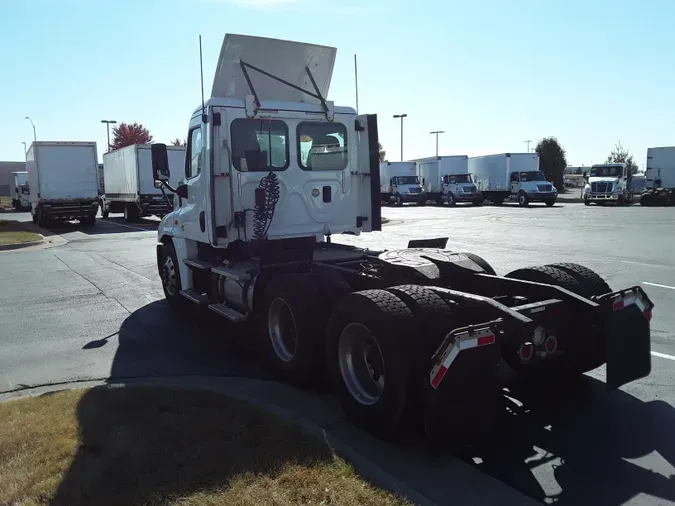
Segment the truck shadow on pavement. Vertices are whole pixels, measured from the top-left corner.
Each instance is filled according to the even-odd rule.
[[[675,502],[675,476],[671,473],[675,462],[675,439],[671,431],[675,424],[675,409],[663,401],[644,402],[620,390],[607,394],[604,382],[585,376],[564,391],[527,389],[513,377],[505,378],[508,387],[496,445],[487,453],[480,455],[480,464],[470,457],[465,460],[487,474],[537,500],[566,505],[619,505],[642,493]],[[146,305],[129,316],[121,325],[117,338],[119,342],[110,373],[110,379],[191,376],[241,377],[276,380],[258,359],[251,328],[232,325],[202,308],[193,308],[196,313],[188,317],[172,312],[164,300]],[[395,444],[399,450],[410,452],[411,457],[428,453],[417,434],[412,434]],[[86,470],[74,466],[70,486],[75,486],[78,473],[83,481],[88,479]],[[109,336],[87,344],[83,348],[95,350],[115,338]],[[664,474],[641,467],[637,459],[645,460],[647,466]],[[325,385],[317,385],[315,393],[326,394]],[[80,423],[93,423],[94,418],[83,416]],[[91,430],[83,425],[81,434],[86,435]],[[167,448],[154,448],[161,455]],[[411,441],[417,441],[414,448],[409,447]]]
[[[131,223],[127,223],[123,218],[113,217],[105,219],[97,218],[95,225],[84,225],[77,221],[56,222],[49,225],[48,229],[40,229],[46,230],[53,234],[63,235],[75,232],[79,232],[90,236],[150,231],[156,231],[159,224],[159,220],[144,219]]]
[[[659,400],[644,402],[620,390],[608,394],[604,383],[586,375],[564,392],[543,391],[545,387],[530,390],[517,382],[506,393],[500,443],[485,456],[478,468],[533,498],[549,504],[572,505],[621,505],[642,494],[675,502],[675,438],[672,431],[675,426],[675,409],[667,403]]]

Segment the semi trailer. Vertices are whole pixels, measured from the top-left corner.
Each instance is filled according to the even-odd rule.
[[[381,162],[379,167],[380,175],[379,179],[381,186],[381,201],[386,204],[393,204],[401,207],[405,203],[413,202],[419,205],[424,205],[428,197],[426,192],[422,185],[420,176],[417,173],[417,164],[413,161],[405,162]]]
[[[152,179],[150,144],[134,144],[103,154],[104,182],[105,186],[102,210],[103,217],[107,218],[110,212],[117,213],[124,213],[125,220],[130,222],[136,221],[144,216],[155,215],[163,218],[173,207],[173,202]],[[175,178],[171,183],[177,182],[181,175],[181,169],[185,167],[185,156],[186,148],[182,146],[169,146],[167,150],[169,163]]]
[[[583,197],[585,205],[589,205],[593,203],[600,205],[611,203],[618,205],[622,205],[629,204],[633,202],[634,191],[632,183],[633,177],[630,167],[625,163],[606,163],[604,164],[595,164],[591,166],[590,171],[583,174],[586,181]]]
[[[645,178],[645,188],[640,198],[640,204],[644,206],[675,206],[675,147],[655,147],[648,148]]]
[[[31,208],[30,197],[30,193],[28,181],[28,173],[25,171],[11,172],[13,182],[12,203],[14,209],[18,212]]]
[[[485,199],[490,200],[496,205],[501,205],[506,199],[515,198],[521,206],[528,206],[530,202],[543,202],[548,206],[554,206],[558,194],[557,190],[553,184],[547,180],[539,165],[539,156],[535,153],[506,153],[500,154],[472,157],[468,159],[469,172],[479,191],[481,191]]]
[[[191,313],[194,306],[208,310],[235,324],[249,324],[262,357],[280,378],[301,386],[328,379],[347,417],[357,426],[381,438],[390,438],[411,420],[420,423],[431,441],[455,452],[483,442],[483,435],[494,433],[502,386],[497,371],[503,359],[527,381],[539,384],[552,379],[566,381],[606,363],[609,390],[650,374],[650,326],[653,304],[640,285],[613,291],[599,275],[581,265],[566,263],[518,269],[502,277],[486,260],[472,253],[446,250],[447,237],[412,240],[406,248],[381,252],[332,242],[336,234],[360,234],[381,230],[380,170],[376,114],[358,114],[350,107],[338,107],[327,96],[337,49],[310,44],[230,34],[224,38],[210,97],[189,116],[185,179],[173,188],[166,145],[152,144],[152,176],[183,203],[162,219],[158,229],[156,251],[157,267],[166,299],[174,313]],[[342,139],[340,151],[326,155],[336,136]],[[304,158],[301,145],[309,136],[313,145]],[[316,155],[321,169],[305,170]]]
[[[480,205],[483,201],[483,197],[474,184],[468,171],[468,158],[465,154],[454,156],[441,156],[415,160],[417,167],[417,172],[428,200],[433,201],[440,205],[447,203],[452,206],[459,202],[468,202],[474,205]]]
[[[98,176],[98,168],[97,147],[95,142],[68,142],[34,141],[29,147],[26,157],[26,165],[30,194],[32,221],[41,226],[46,226],[55,221],[79,220],[83,225],[94,225],[98,211],[100,194]]]

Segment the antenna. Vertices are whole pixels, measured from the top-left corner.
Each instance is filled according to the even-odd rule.
[[[355,82],[356,102],[356,111],[358,115],[359,108],[358,87],[358,77],[357,62],[356,53],[354,56],[354,62],[355,78]]]
[[[203,69],[202,45],[202,38],[199,34],[199,44],[200,66],[200,74],[201,86],[202,108],[202,122],[207,124],[208,118],[205,112],[204,90]]]

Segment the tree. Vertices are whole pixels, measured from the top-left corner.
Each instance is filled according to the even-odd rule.
[[[142,125],[137,123],[129,124],[123,122],[113,129],[113,141],[111,146],[111,150],[119,149],[132,144],[148,144],[152,142],[153,138],[148,129]]]
[[[171,144],[174,146],[186,146],[187,144],[186,139],[184,139],[182,140],[178,137],[171,141]]]
[[[638,173],[638,167],[629,151],[623,147],[620,140],[607,158],[605,163],[626,163],[632,175]]]
[[[383,147],[381,143],[378,142],[379,154],[379,161],[382,162],[386,161],[386,152]]]
[[[551,181],[559,191],[563,191],[564,187],[564,180],[563,176],[567,163],[565,150],[561,146],[555,137],[546,137],[539,141],[535,150],[540,159],[540,168],[544,173],[549,181]]]

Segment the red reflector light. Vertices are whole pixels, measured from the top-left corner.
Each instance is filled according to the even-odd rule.
[[[491,334],[477,338],[477,345],[478,347],[495,343],[495,336],[494,334]]]
[[[616,301],[613,306],[613,309],[614,311],[622,309],[624,305],[624,300],[622,299],[617,301]]]
[[[521,346],[518,353],[521,360],[526,361],[530,359],[533,355],[534,351],[534,347],[531,343],[527,343],[522,345]]]
[[[438,371],[434,377],[431,382],[431,384],[433,388],[437,388],[444,376],[447,371],[447,369],[445,366],[441,365]]]
[[[549,354],[550,354],[554,353],[557,349],[557,339],[553,336],[549,336],[546,340],[544,344],[545,351]]]
[[[652,317],[652,312],[651,310],[648,310],[644,311],[644,313],[645,317],[649,320],[647,321],[651,321]]]

